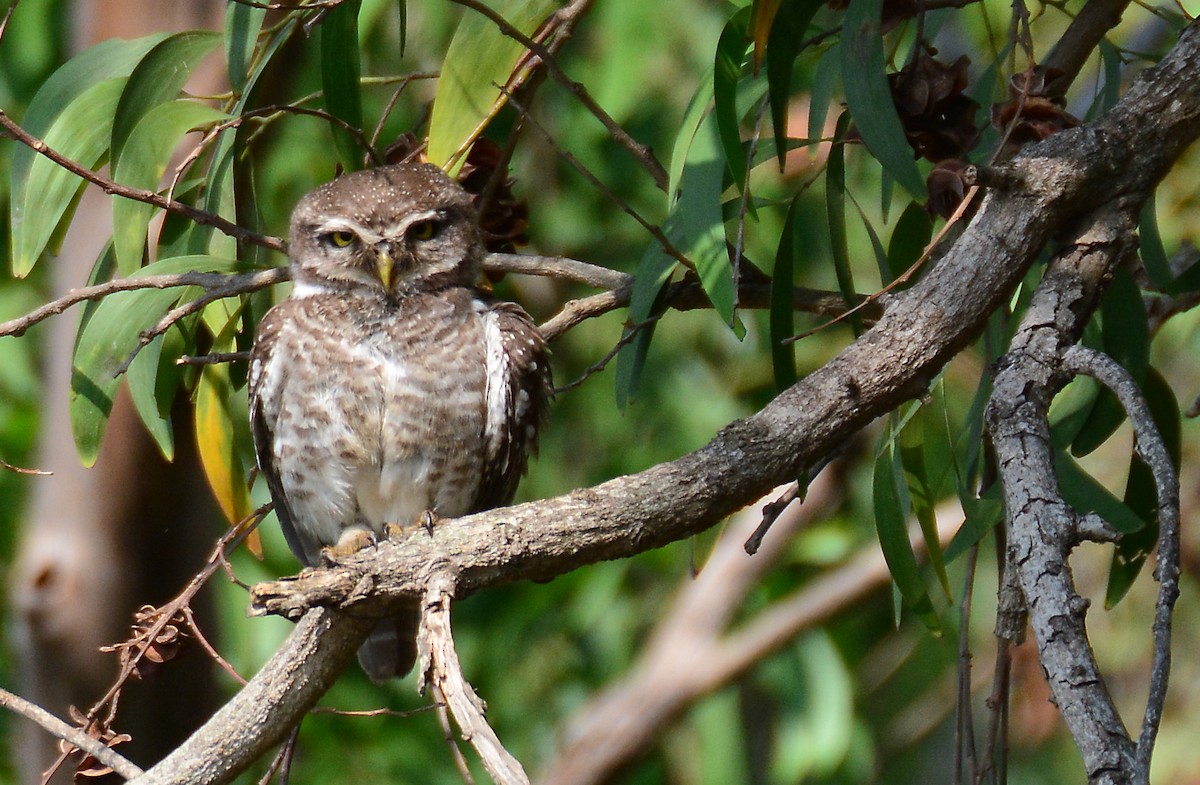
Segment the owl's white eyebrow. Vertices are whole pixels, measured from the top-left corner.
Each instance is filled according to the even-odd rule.
[[[379,237],[376,233],[354,221],[343,217],[333,217],[321,223],[317,228],[318,233],[322,234],[339,231],[350,231],[360,238],[369,243],[377,241]]]
[[[408,228],[415,224],[429,220],[440,219],[445,215],[444,211],[436,209],[432,209],[407,215],[400,221],[386,228],[383,233],[383,237],[399,237],[404,235]]]

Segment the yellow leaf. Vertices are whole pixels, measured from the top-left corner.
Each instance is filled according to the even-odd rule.
[[[198,451],[205,474],[220,507],[228,521],[233,525],[249,516],[253,509],[250,498],[247,477],[238,454],[236,432],[244,419],[240,413],[235,414],[232,405],[232,390],[226,365],[206,365],[202,370],[196,391],[195,402],[195,429]],[[256,532],[252,532],[246,544],[254,554],[261,558],[261,543]]]
[[[759,71],[772,24],[781,4],[781,0],[755,0],[752,9],[751,28],[754,46],[753,64],[755,74]]]

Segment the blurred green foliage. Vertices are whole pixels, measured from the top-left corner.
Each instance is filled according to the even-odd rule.
[[[619,205],[626,205],[708,260],[700,281],[715,301],[727,295],[729,312],[668,312],[641,347],[642,373],[619,380],[615,361],[560,398],[518,501],[546,497],[645,468],[703,445],[720,427],[770,401],[789,361],[800,377],[821,365],[853,337],[844,324],[782,349],[778,324],[808,331],[825,317],[796,313],[763,310],[734,312],[724,241],[743,243],[746,262],[791,284],[850,294],[876,290],[916,259],[931,230],[919,197],[930,165],[914,161],[887,93],[886,74],[907,62],[917,30],[911,19],[880,36],[878,0],[851,0],[849,12],[784,2],[779,20],[818,40],[806,48],[767,44],[764,69],[755,72],[750,35],[774,28],[763,7],[709,0],[612,1],[593,6],[558,57],[561,65],[630,135],[656,152],[684,191],[666,194],[577,98],[553,81],[515,96],[532,118],[510,105],[499,108],[483,134],[502,146],[520,128],[510,168],[516,195],[529,204],[529,251],[576,258],[624,271],[684,275]],[[846,498],[834,515],[802,532],[742,610],[747,619],[882,536],[900,588],[862,601],[691,708],[620,780],[633,783],[949,782],[954,760],[953,714],[965,543],[982,542],[969,636],[977,655],[976,716],[983,719],[995,579],[990,527],[999,511],[983,503],[942,570],[916,566],[902,530],[913,510],[928,525],[934,505],[958,495],[969,502],[980,478],[978,390],[1013,323],[1000,313],[985,338],[948,367],[929,396],[848,446],[841,474]],[[379,152],[406,133],[427,134],[430,102],[444,89],[431,75],[493,69],[496,62],[446,62],[446,56],[497,57],[454,42],[466,17],[478,35],[499,33],[452,3],[364,0],[339,6],[311,37],[303,34],[313,12],[270,14],[231,3],[223,43],[235,92],[218,106],[231,116],[266,106],[320,107],[362,129],[359,140],[323,118],[280,111],[222,128],[174,193],[252,229],[283,236],[292,204],[311,187],[370,159],[356,143],[378,137]],[[489,703],[489,719],[510,749],[533,772],[550,759],[566,721],[588,698],[627,670],[673,594],[704,560],[715,533],[623,561],[593,565],[544,585],[504,585],[455,606],[457,640],[467,676]],[[311,716],[303,725],[290,782],[460,782],[436,716],[414,689],[414,677],[379,688],[352,667],[321,705],[355,711],[387,706],[408,716]],[[1006,5],[978,3],[929,13],[924,26],[947,62],[967,51],[980,128],[1012,73]],[[1145,372],[1148,358],[1180,398],[1196,388],[1194,314],[1178,319],[1155,338],[1129,327],[1141,295],[1132,279],[1114,290],[1095,328],[1096,340]],[[65,54],[60,1],[21,5],[0,48],[0,106],[17,120]],[[1040,694],[1035,666],[1017,671],[1013,740],[1008,777],[1015,782],[1079,781],[1078,757]],[[1078,79],[1067,106],[1081,117],[1110,105],[1133,68],[1115,68],[1117,53],[1140,65],[1167,49],[1176,20],[1134,10]],[[216,304],[168,333],[159,361],[140,376],[152,404],[194,383],[193,373],[155,384],[176,357],[218,341],[246,343],[271,294]],[[0,339],[0,458],[18,465],[29,458],[38,418],[37,335]],[[221,652],[244,675],[259,667],[290,628],[281,619],[245,619],[245,590],[216,579]],[[1074,442],[1088,434],[1099,451],[1080,464],[1119,496],[1129,455],[1128,435],[1093,389],[1075,389]],[[621,312],[590,320],[554,343],[554,370],[560,386],[579,378],[617,344],[629,314]],[[1154,221],[1168,254],[1194,233],[1196,152],[1161,187]],[[233,242],[209,228],[169,226],[153,254],[139,244],[119,257],[197,258],[196,269],[232,255]],[[1142,659],[1117,660],[1124,642],[1146,633],[1130,605],[1145,607],[1150,581],[1122,575],[1133,596],[1113,612],[1100,654],[1122,674],[1137,673]],[[508,277],[496,287],[542,320],[588,289],[557,281]],[[272,518],[263,527],[265,562],[238,551],[234,571],[247,584],[296,570]],[[246,477],[253,460],[243,441],[243,372],[234,367],[227,406],[234,414],[210,438],[241,449],[223,470]],[[24,280],[0,272],[0,321],[29,311],[45,297],[44,261]],[[1177,707],[1168,718],[1158,763],[1166,781],[1196,762],[1196,750],[1177,740],[1196,727]],[[0,470],[0,552],[11,554],[28,478]],[[126,332],[91,370],[110,369],[142,327],[114,306],[91,309],[95,330]],[[144,77],[122,134],[178,93]],[[1046,51],[1070,19],[1048,3],[1033,19],[1035,50]],[[1108,553],[1095,549],[1084,582],[1093,596],[1104,596]],[[279,255],[248,246],[238,249],[245,265],[281,265]],[[649,274],[638,282],[646,316],[658,307]],[[817,145],[836,131],[842,142],[853,118],[862,144]],[[3,143],[0,167],[6,200],[14,142]],[[1195,428],[1183,424],[1183,464],[1195,456]],[[791,138],[773,139],[763,97]],[[459,116],[436,130],[452,137],[473,124]],[[568,154],[612,191],[603,194],[578,173]],[[990,154],[998,139],[986,129],[975,160]],[[470,86],[491,100],[503,92],[486,82]],[[734,182],[740,156],[751,164],[748,180]],[[127,153],[115,145],[109,163],[119,172]],[[96,268],[99,279],[112,275],[112,259]],[[149,426],[157,428],[151,406],[139,407]],[[72,194],[58,199],[69,220]],[[239,781],[255,782],[267,761]],[[726,61],[713,71],[719,40]],[[1185,663],[1176,680],[1198,674]],[[199,294],[176,291],[165,303]],[[1184,623],[1184,641],[1199,633]]]

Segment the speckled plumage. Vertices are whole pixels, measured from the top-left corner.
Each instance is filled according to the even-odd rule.
[[[346,175],[315,190],[298,203],[292,218],[291,247],[294,288],[291,296],[270,310],[259,324],[250,367],[251,420],[258,459],[288,543],[304,564],[318,564],[322,549],[369,535],[383,537],[389,524],[410,526],[428,511],[440,517],[453,517],[509,503],[545,416],[550,384],[546,347],[528,315],[515,304],[497,302],[474,288],[483,251],[469,195],[434,166],[405,164]],[[413,664],[413,618],[381,624],[360,652],[360,661],[375,680],[405,673]]]

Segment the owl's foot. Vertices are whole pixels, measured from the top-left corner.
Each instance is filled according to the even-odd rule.
[[[423,528],[427,533],[432,534],[433,529],[442,519],[433,510],[427,510],[415,520],[407,524],[391,523],[385,525],[385,536],[389,539],[397,539],[418,528]]]
[[[371,530],[358,527],[352,527],[343,531],[336,544],[322,548],[320,552],[321,563],[325,566],[337,566],[341,560],[369,547],[374,547],[377,543],[376,535]]]

